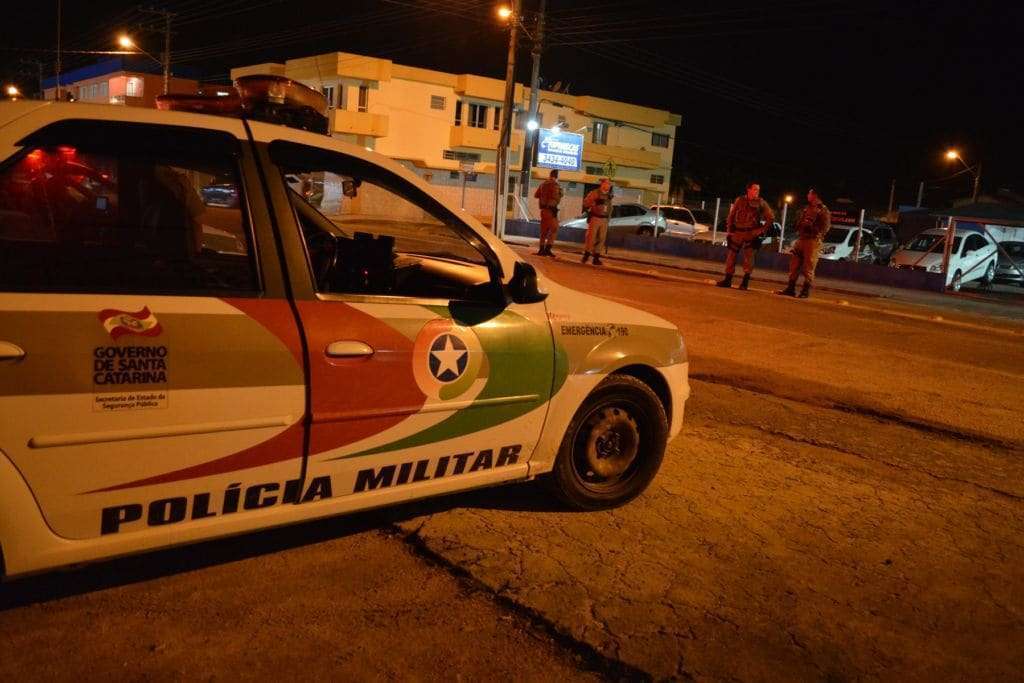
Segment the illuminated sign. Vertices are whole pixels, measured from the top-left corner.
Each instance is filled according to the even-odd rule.
[[[545,168],[572,171],[579,171],[582,165],[583,135],[541,128],[539,132],[539,138],[537,154],[537,166]]]

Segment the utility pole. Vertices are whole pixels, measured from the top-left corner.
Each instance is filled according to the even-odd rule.
[[[923,199],[924,189],[924,181],[920,181],[918,189],[916,205],[917,208],[921,208]]]
[[[540,63],[543,46],[545,23],[546,0],[540,0],[539,10],[533,42],[532,53],[532,68],[528,122],[537,120],[539,105],[540,73]],[[539,138],[539,127],[533,131],[526,130],[521,163],[520,192],[521,197],[528,197],[529,185],[533,158]]]
[[[161,61],[163,66],[163,94],[169,94],[170,69],[171,53],[170,47],[171,43],[171,20],[175,15],[171,12],[165,9],[147,8],[141,8],[146,12],[159,16],[163,19],[164,44],[164,48]]]
[[[896,180],[892,179],[891,181],[889,198],[887,215],[891,215],[893,211],[894,205],[894,200],[895,186]]]
[[[62,65],[61,54],[61,30],[62,8],[62,0],[57,0],[57,39],[56,62],[55,66],[56,74],[55,100],[59,101],[62,99],[61,76]]]
[[[974,177],[973,191],[972,198],[972,203],[977,203],[980,189],[981,163],[979,162],[976,166]]]
[[[514,102],[515,68],[518,33],[521,11],[521,0],[514,0],[510,17],[510,28],[504,98],[500,131],[496,157],[495,202],[492,229],[496,234],[501,235],[505,216],[505,200],[508,176],[507,151],[510,145],[512,117]]]

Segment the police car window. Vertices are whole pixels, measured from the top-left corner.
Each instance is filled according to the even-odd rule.
[[[247,222],[236,160],[226,145],[178,138],[181,129],[120,123],[77,121],[75,125],[54,127],[26,140],[20,152],[0,166],[0,289],[8,291],[157,293],[192,295],[250,294],[259,289],[256,270],[250,251]],[[146,135],[161,137],[156,149],[145,144]]]
[[[459,299],[468,297],[473,290],[492,281],[481,243],[461,222],[407,181],[371,163],[342,155],[316,151],[304,156],[299,150],[275,155],[272,144],[272,156],[281,168],[305,239],[316,290],[322,293],[396,296],[438,299]]]

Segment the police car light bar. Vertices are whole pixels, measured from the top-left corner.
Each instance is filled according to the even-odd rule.
[[[160,110],[179,111],[248,118],[324,134],[328,134],[328,119],[326,115],[326,100],[323,94],[303,84],[281,76],[263,75],[253,75],[239,78],[234,81],[234,92],[226,95],[219,93],[212,95],[161,95],[156,98],[156,107]]]

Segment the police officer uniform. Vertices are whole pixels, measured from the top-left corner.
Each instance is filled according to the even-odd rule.
[[[588,224],[582,261],[586,263],[589,257],[593,254],[593,265],[601,265],[600,254],[604,252],[608,226],[608,218],[611,207],[611,191],[603,192],[599,186],[590,192],[584,199],[583,207],[588,213]]]
[[[558,228],[558,207],[563,196],[563,192],[556,175],[552,175],[537,188],[535,196],[538,200],[541,221],[540,230],[540,239],[538,255],[554,256],[551,250]]]
[[[829,210],[814,193],[814,198],[799,213],[794,226],[799,238],[793,243],[789,274],[789,280],[786,288],[777,293],[790,296],[796,296],[796,281],[802,273],[804,280],[799,297],[808,298],[814,278],[814,273],[824,237],[831,227],[831,218]]]
[[[737,254],[742,253],[744,275],[740,286],[741,290],[747,290],[753,268],[754,252],[759,243],[757,241],[774,219],[774,213],[766,201],[759,197],[751,199],[744,195],[739,197],[733,202],[726,221],[728,249],[725,266],[725,277],[717,284],[721,287],[730,287],[736,264]]]

